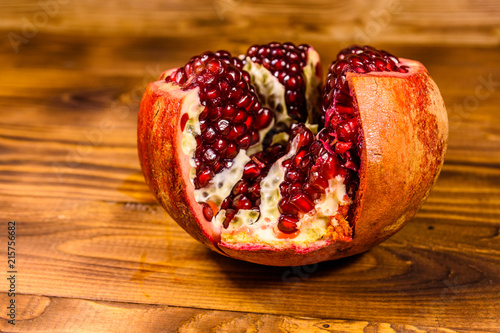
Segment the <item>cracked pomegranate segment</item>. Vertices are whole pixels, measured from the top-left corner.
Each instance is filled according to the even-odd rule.
[[[330,67],[325,85],[321,85],[321,67],[318,54],[308,44],[273,43],[251,46],[245,55],[234,57],[227,51],[207,52],[193,58],[182,67],[166,71],[157,82],[150,84],[141,104],[138,126],[138,143],[141,166],[148,185],[169,214],[194,237],[215,251],[236,258],[269,265],[299,265],[334,259],[365,251],[399,230],[416,212],[439,174],[446,146],[447,130],[446,112],[439,91],[423,66],[419,62],[403,59],[368,46],[354,46],[341,50]],[[400,201],[393,188],[401,191]]]

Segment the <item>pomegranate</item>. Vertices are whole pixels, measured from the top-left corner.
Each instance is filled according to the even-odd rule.
[[[251,46],[245,55],[234,57],[228,51],[207,52],[192,58],[184,66],[165,71],[158,81],[149,84],[141,103],[138,119],[138,146],[140,163],[147,183],[162,206],[192,236],[213,250],[227,256],[261,264],[281,266],[305,265],[352,255],[365,251],[391,236],[413,217],[428,195],[440,171],[446,149],[448,128],[446,110],[438,88],[422,64],[367,46],[352,46],[341,51],[330,67],[323,86],[319,55],[311,46],[275,43]]]

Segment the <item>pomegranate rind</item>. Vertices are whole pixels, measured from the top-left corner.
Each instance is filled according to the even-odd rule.
[[[161,80],[149,84],[140,105],[138,116],[138,150],[140,164],[147,184],[154,195],[170,216],[185,230],[193,237],[214,251],[224,254],[216,246],[221,234],[215,231],[203,215],[201,205],[194,200],[194,186],[190,180],[189,175],[190,166],[189,156],[183,153],[181,148],[182,132],[180,123],[182,107],[188,94],[177,93],[181,90],[172,90],[167,83]]]
[[[364,147],[361,155],[360,184],[355,200],[356,211],[352,222],[354,233],[353,241],[343,254],[351,255],[365,251],[385,240],[401,229],[417,212],[428,196],[442,168],[448,140],[448,123],[445,105],[437,86],[423,65],[416,61],[400,59],[401,64],[409,67],[409,73],[372,73],[368,74],[348,73],[346,78],[358,108],[364,141]]]

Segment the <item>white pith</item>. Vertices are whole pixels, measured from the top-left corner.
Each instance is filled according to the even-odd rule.
[[[252,84],[256,87],[258,94],[263,97],[261,101],[263,107],[266,107],[277,110],[279,104],[281,107],[281,111],[276,111],[275,114],[277,123],[283,123],[289,126],[294,122],[288,114],[285,99],[285,88],[271,72],[262,65],[252,62],[248,56],[247,58],[243,70],[247,71],[250,75]]]
[[[306,126],[310,123],[313,123],[316,116],[318,116],[314,114],[320,110],[314,110],[314,106],[319,94],[317,87],[320,82],[320,78],[316,77],[316,67],[320,60],[319,54],[313,49],[311,47],[308,51],[308,61],[306,65],[303,69],[304,78],[306,83],[306,89],[305,91],[307,104],[308,116]]]
[[[263,178],[260,184],[261,194],[260,214],[251,210],[239,210],[227,229],[221,226],[225,218],[225,210],[219,210],[214,216],[210,224],[216,233],[221,233],[221,240],[226,243],[251,244],[264,244],[272,246],[305,245],[327,239],[332,227],[336,226],[337,222],[335,218],[339,205],[350,205],[351,201],[346,194],[344,179],[340,176],[329,180],[329,186],[324,194],[314,202],[315,208],[306,214],[299,214],[300,220],[297,225],[300,231],[289,237],[279,231],[277,227],[279,215],[278,203],[281,199],[279,185],[284,179],[284,170],[280,163],[294,156],[297,152],[297,143],[293,142],[288,153],[273,164],[270,169],[267,176]],[[250,147],[247,151],[241,150],[233,160],[232,165],[218,174],[202,189],[194,189],[194,198],[198,203],[211,202],[219,209],[224,199],[229,196],[234,186],[242,177],[245,164],[250,160],[250,156],[257,152],[262,150],[262,142],[266,134],[274,125],[274,120],[268,127],[260,131],[260,142]],[[294,122],[288,115],[285,102],[285,88],[267,69],[260,65],[252,62],[248,57],[244,70],[249,72],[252,78],[252,83],[258,86],[258,94],[263,97],[262,106],[269,106],[269,100],[274,99],[274,105],[282,104],[282,113],[276,112],[276,122],[280,122],[290,125]],[[192,184],[196,175],[194,159],[196,148],[196,136],[201,134],[199,123],[199,116],[204,109],[200,102],[198,88],[186,92],[182,105],[181,116],[186,113],[189,117],[182,134],[181,146],[183,153],[189,157],[191,168],[189,175]],[[319,79],[315,75],[316,67],[319,57],[316,51],[308,52],[309,60],[304,70],[309,116],[306,125],[315,135],[317,131],[317,125],[308,124],[314,111],[312,100],[318,97],[316,88]],[[273,137],[273,143],[287,144],[288,134],[281,133]]]

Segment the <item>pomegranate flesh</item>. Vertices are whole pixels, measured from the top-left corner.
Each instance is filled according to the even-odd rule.
[[[147,183],[166,211],[190,234],[213,250],[228,256],[261,264],[283,266],[310,264],[340,258],[365,251],[391,236],[413,217],[427,196],[441,169],[447,144],[447,125],[446,110],[438,89],[425,68],[418,62],[400,58],[368,46],[352,46],[341,51],[329,69],[326,82],[322,87],[319,55],[311,46],[274,43],[251,46],[245,55],[234,57],[228,51],[206,52],[193,58],[183,66],[164,72],[159,80],[149,85],[141,103],[138,122],[138,146],[141,165]]]

